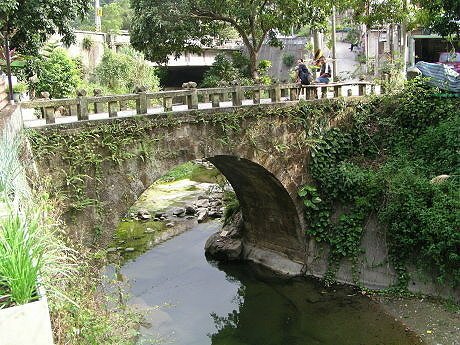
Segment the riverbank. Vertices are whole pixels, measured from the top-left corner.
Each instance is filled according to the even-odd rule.
[[[397,321],[403,324],[408,329],[415,332],[428,345],[460,345],[460,311],[459,306],[453,306],[448,307],[445,302],[439,301],[434,301],[427,298],[404,297],[373,296],[372,299],[379,303],[382,308]]]

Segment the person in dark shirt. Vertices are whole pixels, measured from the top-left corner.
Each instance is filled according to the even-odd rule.
[[[299,59],[298,62],[297,73],[298,81],[303,85],[309,85],[311,82],[313,78],[311,72],[310,72],[305,64],[303,59]]]

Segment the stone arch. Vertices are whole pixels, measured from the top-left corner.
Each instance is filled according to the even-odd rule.
[[[277,178],[269,171],[262,166],[248,159],[227,155],[217,155],[206,158],[225,176],[232,186],[240,203],[244,221],[244,241],[253,246],[284,254],[290,259],[296,261],[302,261],[301,254],[304,250],[304,240],[301,234],[301,226],[295,204],[288,192]]]

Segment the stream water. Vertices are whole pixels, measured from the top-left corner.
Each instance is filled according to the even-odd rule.
[[[148,310],[138,344],[145,344],[150,339],[156,339],[155,344],[198,345],[360,345],[405,345],[420,344],[420,340],[392,318],[383,312],[379,306],[352,288],[344,286],[326,288],[316,279],[298,278],[285,279],[277,276],[258,266],[249,263],[221,264],[205,259],[204,244],[209,236],[221,227],[221,222],[215,221],[199,224],[189,219],[190,230],[163,242],[150,238],[142,244],[125,244],[136,248],[125,257],[129,258],[117,273],[125,281],[129,282],[130,296],[128,303]],[[157,229],[159,234],[165,229]]]

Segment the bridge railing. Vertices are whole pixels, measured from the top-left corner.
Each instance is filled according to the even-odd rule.
[[[137,87],[135,93],[120,95],[102,95],[100,90],[94,90],[93,96],[88,96],[85,90],[77,91],[77,98],[55,99],[49,99],[48,93],[42,93],[43,98],[20,103],[22,105],[24,122],[33,121],[44,119],[45,124],[52,124],[56,122],[56,117],[70,116],[69,120],[62,122],[69,122],[125,116],[139,115],[196,109],[238,107],[252,105],[272,103],[294,102],[300,99],[312,100],[317,99],[340,97],[361,96],[376,93],[376,86],[370,82],[361,81],[341,83],[319,84],[304,86],[293,83],[288,84],[256,85],[247,86],[237,85],[213,88],[196,88],[196,82],[184,83],[182,90],[151,92],[142,87]],[[380,94],[384,91],[380,89]],[[44,125],[42,121],[39,125]]]

